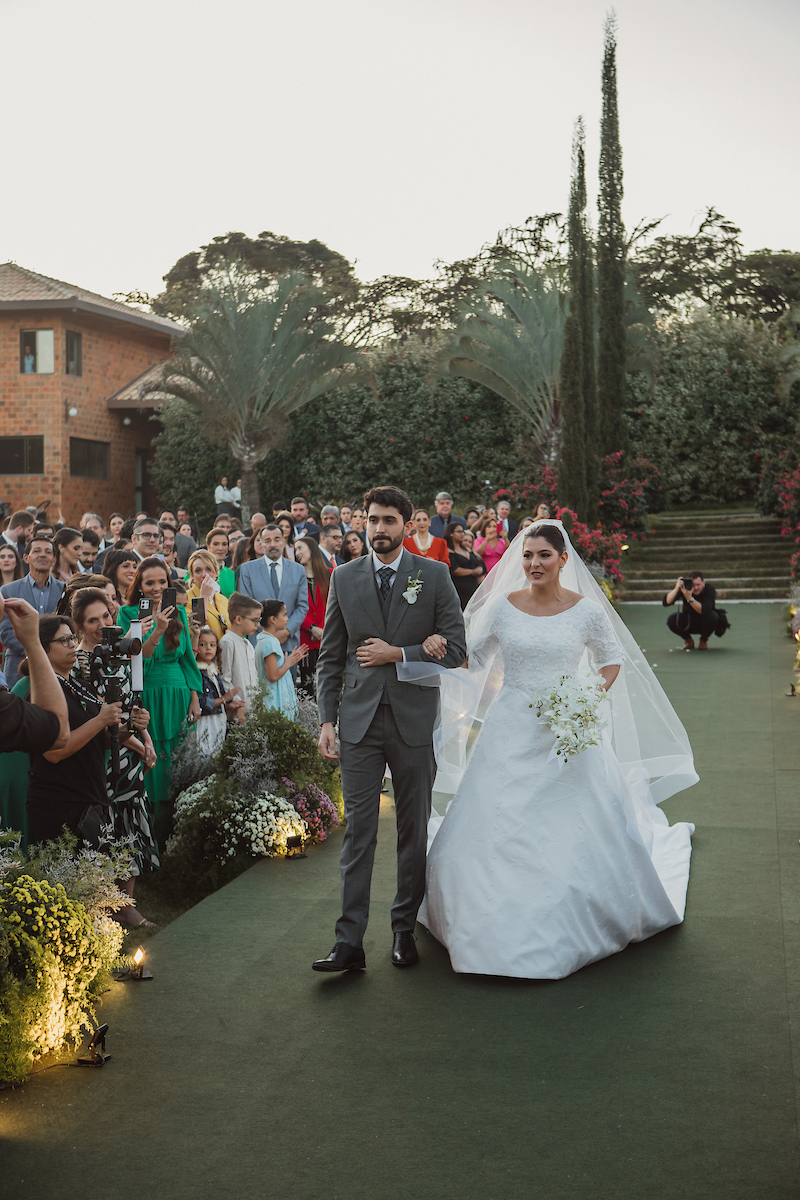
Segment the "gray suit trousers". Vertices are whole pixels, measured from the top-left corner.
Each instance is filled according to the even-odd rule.
[[[378,708],[364,738],[358,743],[340,742],[340,768],[346,808],[346,827],[340,859],[342,914],[336,926],[336,940],[355,947],[361,946],[369,915],[370,887],[378,830],[381,785],[387,763],[392,773],[397,821],[397,893],[390,913],[393,933],[413,931],[418,910],[424,898],[427,832],[436,767],[432,744],[410,746],[401,738],[390,704],[382,703]]]

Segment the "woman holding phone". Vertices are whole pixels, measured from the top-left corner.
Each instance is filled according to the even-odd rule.
[[[147,788],[155,812],[157,836],[160,842],[169,823],[170,765],[174,752],[185,733],[185,722],[193,723],[201,712],[198,697],[204,688],[192,649],[190,628],[184,610],[177,604],[174,590],[170,585],[169,569],[160,558],[150,557],[141,561],[128,595],[129,603],[122,607],[117,616],[117,622],[127,634],[132,621],[138,619],[140,600],[149,601],[150,613],[143,623],[143,658],[144,672],[143,705],[151,714],[149,730],[156,753],[156,763],[146,780]]]
[[[200,625],[207,625],[220,641],[229,627],[228,600],[221,592],[218,581],[218,567],[216,558],[209,551],[201,549],[193,553],[188,560],[188,595],[190,604],[194,610],[196,600],[202,599],[204,603],[204,613]]]

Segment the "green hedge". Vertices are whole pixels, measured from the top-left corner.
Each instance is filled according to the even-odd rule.
[[[448,489],[460,504],[480,499],[486,478],[497,487],[523,474],[531,459],[528,422],[505,402],[486,389],[457,378],[428,383],[426,362],[398,352],[382,353],[376,363],[379,392],[363,387],[338,390],[305,407],[293,416],[286,442],[271,452],[259,472],[262,507],[268,513],[274,499],[290,500],[294,494],[307,494],[313,502],[358,500],[366,488],[391,481],[409,492],[414,501],[432,509],[435,492]],[[238,472],[225,447],[212,447],[205,441],[196,418],[181,402],[162,412],[163,430],[156,436],[152,480],[164,504],[189,503],[204,523],[214,517],[213,489],[222,474],[235,477]]]

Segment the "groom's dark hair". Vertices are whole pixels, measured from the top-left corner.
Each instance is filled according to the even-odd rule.
[[[403,520],[404,524],[411,520],[413,512],[413,505],[408,495],[401,489],[391,486],[375,487],[365,493],[363,503],[367,513],[372,502],[385,507],[393,507],[398,510]]]

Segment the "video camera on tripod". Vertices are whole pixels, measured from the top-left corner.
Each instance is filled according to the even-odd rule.
[[[135,704],[141,705],[141,693],[143,688],[142,629],[141,621],[131,622],[130,636],[125,637],[120,626],[110,626],[102,628],[102,641],[93,649],[90,661],[90,677],[93,683],[102,681],[105,703],[118,703],[121,698],[120,682],[116,674],[121,666],[130,663],[131,683]],[[113,780],[120,776],[119,726],[113,726],[110,732],[111,773]]]

